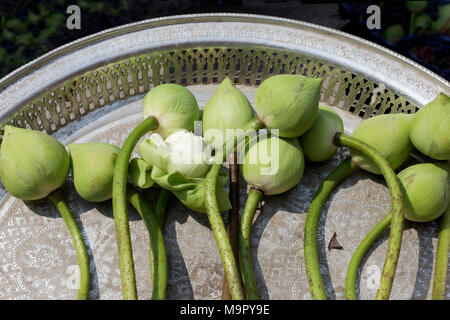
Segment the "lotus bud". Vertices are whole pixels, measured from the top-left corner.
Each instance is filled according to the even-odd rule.
[[[422,153],[434,159],[441,160],[445,160],[450,159],[450,97],[441,92],[432,102],[431,102],[421,108],[414,116],[410,131],[410,138],[414,146]]]
[[[405,218],[412,221],[419,222],[426,222],[434,220],[443,214],[450,202],[450,165],[443,163],[421,163],[407,168],[399,173],[398,177],[402,184],[406,203]]]
[[[190,178],[204,177],[209,170],[212,159],[211,154],[212,148],[206,142],[203,137],[195,135],[191,132],[185,130],[181,130],[173,133],[164,140],[161,135],[154,133],[146,140],[139,144],[138,151],[141,156],[149,165],[158,167],[166,173],[180,172],[183,176]]]
[[[384,33],[384,36],[386,40],[391,42],[394,43],[398,42],[400,40],[404,37],[405,37],[405,32],[401,24],[395,24],[388,27],[387,27]]]
[[[202,117],[203,135],[212,147],[216,149],[221,148],[227,138],[226,133],[226,129],[236,129],[244,127],[254,116],[253,110],[250,103],[243,93],[233,85],[229,78],[225,78],[221,84],[214,93],[204,108]]]
[[[376,149],[390,164],[393,170],[397,169],[408,157],[412,149],[412,145],[409,136],[409,131],[414,115],[399,113],[397,114],[388,114],[378,115],[361,122],[355,129],[352,136],[358,139]],[[352,161],[361,168],[370,172],[377,174],[381,174],[379,168],[365,155],[355,150],[351,149]]]
[[[73,143],[68,145],[69,151],[71,156],[73,176],[75,188],[79,195],[84,199],[91,202],[100,202],[108,200],[112,197],[112,191],[114,170],[117,157],[120,151],[119,147],[104,143],[87,143],[77,144]]]
[[[255,109],[260,120],[265,123],[266,127],[270,129],[279,129],[279,133],[280,137],[292,138],[301,136],[304,133],[312,126],[317,114],[321,87],[323,78],[310,78],[300,75],[284,74],[270,77],[263,81],[256,91],[255,100]]]
[[[428,4],[428,1],[405,1],[405,4],[409,11],[412,12],[417,13],[421,12],[425,10]]]
[[[251,139],[245,148],[244,153],[241,153],[241,167],[243,175],[247,183],[261,190],[267,195],[274,195],[282,193],[297,185],[302,176],[304,171],[304,156],[300,145],[297,139],[285,139],[270,135],[261,135]]]
[[[200,112],[197,102],[193,94],[185,87],[175,84],[162,84],[152,89],[145,96],[143,102],[143,109],[144,119],[150,116],[155,116],[159,123],[159,127],[154,132],[158,133],[164,138],[166,138],[178,129],[185,129],[189,131],[194,131],[194,122],[199,120]]]
[[[17,198],[25,200],[35,200],[42,199],[61,186],[65,181],[70,168],[70,161],[69,156],[64,146],[54,138],[44,132],[24,129],[6,125],[4,135],[0,150],[0,176],[6,190],[12,195]]]
[[[331,158],[336,153],[338,146],[334,142],[334,138],[337,132],[342,133],[344,130],[343,122],[342,120],[335,111],[327,107],[319,106],[318,114],[311,128],[303,135],[299,139],[306,159],[310,161],[317,162],[325,161]]]
[[[156,182],[151,178],[152,166],[150,165],[144,160],[140,158],[133,158],[129,164],[128,170],[128,174],[132,183],[141,188],[146,189],[151,187]]]

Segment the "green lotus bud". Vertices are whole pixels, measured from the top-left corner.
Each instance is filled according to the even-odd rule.
[[[310,161],[317,162],[325,161],[331,158],[337,151],[338,147],[333,141],[337,132],[342,133],[344,130],[343,121],[334,110],[324,106],[319,106],[318,114],[312,126],[304,135],[300,137],[300,142],[306,159]]]
[[[260,135],[250,140],[246,146],[244,153],[239,156],[243,157],[241,168],[243,175],[247,183],[260,189],[267,195],[272,195],[279,194],[288,190],[297,185],[303,174],[304,170],[304,156],[300,145],[297,139],[285,139],[274,136]]]
[[[448,34],[450,29],[449,27],[450,23],[450,4],[446,4],[444,5],[438,6],[438,16],[437,20],[432,22],[432,30],[436,31],[441,33]]]
[[[446,209],[450,202],[450,165],[442,163],[422,163],[406,168],[397,175],[402,184],[406,203],[405,217],[409,220],[419,222],[426,222],[431,221],[439,217]]]
[[[255,100],[255,109],[259,117],[269,129],[279,129],[279,136],[288,138],[299,137],[311,127],[317,115],[321,87],[323,78],[310,78],[299,75],[284,74],[270,77],[263,81],[256,91]]]
[[[4,187],[11,195],[24,200],[35,200],[44,198],[63,184],[66,179],[70,166],[70,161],[69,156],[64,146],[54,138],[44,132],[18,128],[6,125],[3,140],[0,150],[0,174]]]
[[[389,162],[393,170],[397,169],[408,157],[412,149],[412,145],[409,136],[409,131],[414,115],[399,113],[397,114],[388,114],[378,115],[361,122],[355,129],[352,136],[373,147]],[[379,169],[368,157],[361,153],[352,149],[351,151],[352,161],[363,169],[376,174],[382,174]]]
[[[144,160],[140,158],[133,158],[129,164],[128,170],[128,174],[132,183],[141,188],[146,189],[151,187],[155,183],[151,176],[152,166],[150,165]]]
[[[158,129],[153,131],[159,133],[164,139],[178,129],[185,129],[189,131],[194,131],[194,121],[199,120],[200,113],[198,105],[194,96],[187,88],[176,84],[162,84],[149,91],[145,96],[143,102],[143,109],[144,119],[150,116],[156,117],[159,123]]]
[[[190,178],[204,177],[210,168],[211,162],[211,148],[201,136],[197,136],[190,132],[184,130],[180,130],[172,134],[164,140],[159,134],[155,133],[150,136],[150,138],[142,142],[138,147],[138,151],[141,156],[149,165],[158,167],[166,173],[180,172],[183,176]]]
[[[410,131],[410,138],[414,146],[421,152],[434,159],[441,160],[445,160],[450,159],[450,97],[441,92],[432,102],[431,102],[424,106],[415,114]]]
[[[225,78],[221,84],[214,93],[204,108],[202,117],[203,135],[213,148],[217,149],[222,147],[226,140],[226,129],[236,129],[241,128],[254,118],[253,110],[250,103],[243,93],[233,85],[229,78]]]
[[[428,4],[428,1],[405,1],[405,4],[409,11],[412,12],[417,13],[421,12],[425,10]]]
[[[87,143],[77,144],[73,143],[68,145],[69,151],[71,156],[73,176],[75,188],[79,195],[84,199],[91,202],[100,202],[108,200],[112,197],[112,190],[114,170],[117,157],[120,151],[119,147],[104,143]]]

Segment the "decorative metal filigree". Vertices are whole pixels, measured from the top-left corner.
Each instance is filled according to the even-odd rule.
[[[121,99],[145,93],[153,87],[163,83],[175,83],[183,85],[210,84],[220,82],[227,76],[236,84],[258,86],[265,78],[278,74],[300,74],[311,77],[325,77],[322,89],[321,101],[349,112],[363,118],[367,118],[376,114],[404,112],[413,113],[417,110],[416,106],[384,86],[348,71],[320,60],[287,51],[256,47],[209,47],[207,48],[175,49],[166,51],[150,52],[111,63],[68,80],[61,85],[51,89],[35,99],[17,112],[1,125],[10,124],[15,126],[45,131],[51,133],[89,112]]]

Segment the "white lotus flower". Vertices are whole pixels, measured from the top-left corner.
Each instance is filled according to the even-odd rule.
[[[203,137],[195,135],[187,130],[178,130],[170,135],[165,140],[158,133],[154,133],[147,139],[140,144],[138,148],[139,153],[144,160],[152,166],[156,166],[170,174],[177,171],[186,177],[192,178],[203,177],[207,174],[213,159],[211,155],[212,148]]]

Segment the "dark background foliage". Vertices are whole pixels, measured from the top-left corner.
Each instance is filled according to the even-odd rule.
[[[263,14],[301,20],[318,24],[345,31],[379,43],[414,59],[409,49],[386,42],[383,37],[367,30],[360,22],[360,14],[370,2],[363,1],[346,6],[342,3],[290,0],[126,0],[104,1],[72,0],[28,0],[22,1],[0,0],[0,78],[24,64],[62,45],[82,37],[110,28],[124,24],[161,16],[192,13],[221,12],[233,12]],[[424,65],[448,78],[449,63],[448,58],[450,54],[447,41],[444,45],[444,51],[436,51],[436,41],[431,46],[427,41],[426,50],[419,51],[426,56]],[[406,25],[409,16],[402,2],[378,2],[385,8],[382,12],[384,25],[402,20]],[[65,9],[73,3],[81,7],[81,30],[67,30],[66,23],[68,16]],[[413,41],[413,45],[417,45],[417,39]]]

